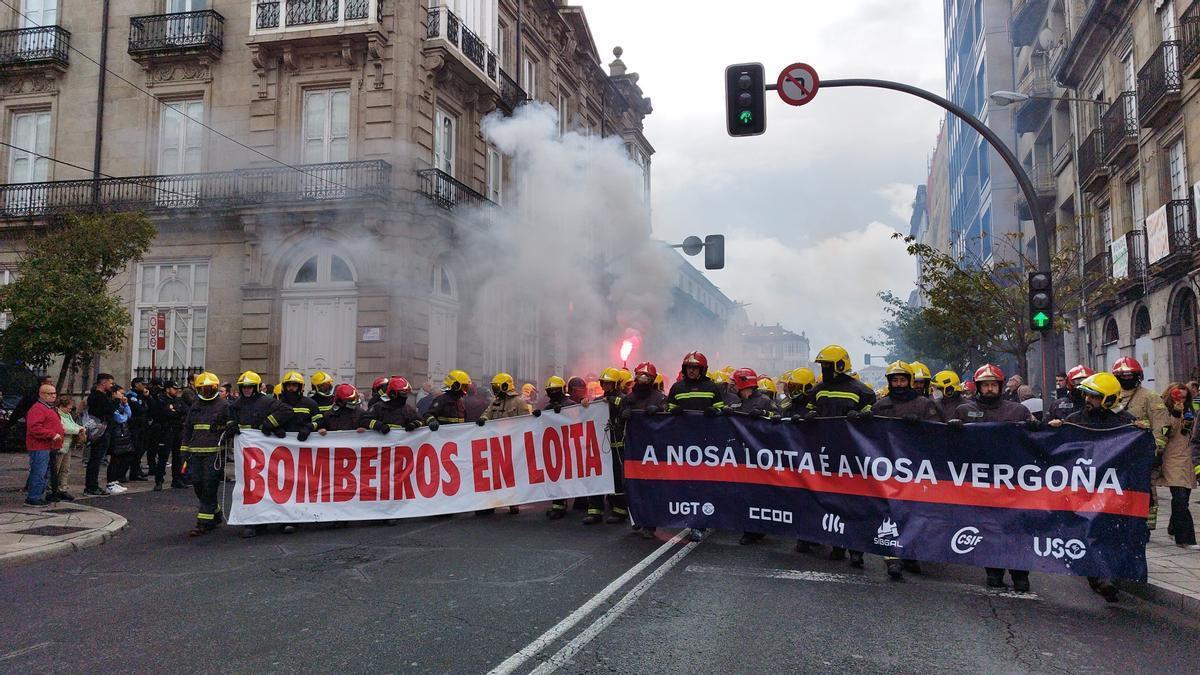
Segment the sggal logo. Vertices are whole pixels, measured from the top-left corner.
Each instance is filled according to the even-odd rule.
[[[822,519],[822,527],[824,531],[832,533],[844,534],[845,524],[837,514],[825,513]]]
[[[899,533],[897,525],[888,518],[885,519],[877,531],[877,537],[899,537]]]

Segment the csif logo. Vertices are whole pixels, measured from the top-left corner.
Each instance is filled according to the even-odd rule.
[[[961,555],[972,552],[983,540],[983,536],[979,534],[979,530],[972,526],[967,526],[958,530],[951,538],[951,547],[954,552]]]
[[[1034,553],[1042,557],[1052,557],[1058,559],[1080,560],[1087,554],[1087,547],[1080,539],[1065,540],[1060,538],[1040,537],[1035,537],[1033,544]]]
[[[827,532],[839,534],[844,534],[845,525],[839,515],[831,513],[825,513],[822,519],[822,529]]]

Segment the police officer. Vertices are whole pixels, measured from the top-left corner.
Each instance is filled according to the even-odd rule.
[[[941,420],[946,421],[954,417],[957,407],[966,401],[962,394],[963,389],[959,375],[952,370],[944,370],[937,373],[934,377],[932,384],[941,396],[935,400],[939,407]]]
[[[1144,374],[1141,364],[1133,357],[1122,357],[1114,363],[1111,371],[1121,385],[1120,402],[1121,408],[1131,414],[1135,419],[1137,425],[1150,430],[1154,437],[1157,453],[1161,454],[1167,447],[1166,429],[1170,427],[1169,414],[1160,396],[1155,392],[1142,386]],[[1152,530],[1156,528],[1158,511],[1156,490],[1152,485],[1149,512],[1147,519],[1148,528]]]
[[[440,424],[461,423],[465,421],[465,411],[464,398],[472,384],[470,377],[464,370],[451,370],[444,381],[444,386],[441,394],[434,398],[425,416],[426,423],[430,430],[437,431]]]
[[[411,395],[411,386],[405,378],[393,375],[389,380],[380,401],[370,407],[359,419],[359,431],[371,430],[385,435],[396,429],[412,432],[422,425],[422,420],[415,407],[408,400]]]
[[[909,423],[915,423],[919,421],[941,421],[941,414],[937,405],[912,387],[914,371],[911,365],[901,360],[888,365],[885,375],[888,384],[887,395],[879,399],[872,408],[873,414],[880,417],[897,418]],[[895,581],[903,580],[903,571],[920,573],[920,567],[917,561],[888,556],[883,556],[889,578]]]
[[[264,433],[296,433],[296,440],[302,443],[306,441],[312,432],[316,431],[323,418],[315,401],[303,395],[304,379],[298,371],[287,371],[280,384],[280,393],[278,399],[281,404],[280,408],[269,414],[263,429]],[[294,523],[285,523],[282,528],[283,534],[293,534],[297,528]]]
[[[1056,397],[1050,408],[1048,416],[1050,420],[1064,420],[1071,415],[1084,409],[1085,405],[1084,394],[1078,390],[1078,385],[1085,379],[1092,376],[1095,372],[1081,364],[1073,367],[1066,374],[1066,390],[1064,394]]]
[[[1136,420],[1128,411],[1118,409],[1120,395],[1122,388],[1119,380],[1110,373],[1102,372],[1088,376],[1073,386],[1073,390],[1078,392],[1084,403],[1083,408],[1070,414],[1065,418],[1065,422],[1092,429],[1111,429],[1134,424]],[[1119,600],[1118,590],[1110,578],[1088,577],[1089,585],[1093,591],[1102,596],[1107,602],[1114,603]],[[1050,420],[1049,425],[1053,427],[1061,427],[1064,422],[1061,418]]]
[[[151,470],[155,480],[154,490],[159,491],[163,489],[166,464],[170,459],[172,480],[170,486],[179,489],[185,488],[182,471],[184,463],[181,451],[183,422],[188,410],[180,397],[180,387],[176,382],[168,380],[164,383],[162,391],[152,401],[150,411],[153,433]]]
[[[623,468],[623,456],[625,427],[633,413],[656,414],[666,412],[666,395],[655,385],[660,376],[655,365],[650,362],[642,362],[635,367],[633,384],[630,394],[622,401],[619,421],[622,440],[620,457],[614,456],[614,466],[619,460]],[[634,523],[633,529],[640,532],[641,536],[648,539],[654,537],[655,527],[642,527]],[[619,473],[623,479],[617,490],[621,501],[621,507],[625,506],[623,472]]]
[[[319,370],[312,375],[311,380],[312,389],[311,398],[317,405],[318,411],[323,415],[327,413],[333,407],[335,398],[334,391],[334,383],[333,379],[330,375],[323,371]]]
[[[508,418],[531,413],[531,407],[522,399],[510,374],[501,372],[496,374],[491,381],[491,386],[493,398],[476,422],[480,426],[484,426],[487,421]],[[488,515],[494,513],[494,508],[476,510],[476,515]],[[519,514],[519,507],[511,504],[508,508],[510,514]]]
[[[734,371],[732,378],[732,386],[737,392],[738,400],[725,408],[726,413],[736,413],[769,419],[778,417],[778,409],[775,404],[770,391],[760,383],[770,379],[759,377],[753,369],[747,368],[742,368]],[[765,537],[765,533],[751,532],[743,532],[738,544],[747,545],[761,541]]]
[[[1039,428],[1029,409],[1019,403],[1001,398],[1005,380],[1003,371],[997,366],[987,363],[976,371],[973,378],[976,388],[975,396],[958,407],[953,418],[947,421],[951,428],[960,428],[965,423],[988,422],[1014,422],[1023,423],[1031,429]],[[1009,570],[1014,590],[1027,593],[1030,589],[1029,572],[1021,570]],[[988,587],[1004,587],[1004,568],[986,568]]]
[[[604,519],[605,495],[589,496],[587,513],[582,522],[586,525],[599,524],[603,518],[607,523],[613,524],[628,520],[628,511],[624,500],[623,461],[624,421],[622,414],[626,376],[622,370],[610,367],[603,370],[599,379],[603,394],[603,398],[609,408],[609,422],[608,427],[610,446],[613,452],[614,493],[607,496],[610,506],[610,514]]]
[[[203,372],[195,378],[196,400],[188,411],[184,420],[182,438],[182,451],[186,453],[188,469],[199,504],[196,526],[189,532],[190,536],[204,535],[217,527],[223,520],[219,499],[219,487],[224,478],[223,450],[221,442],[227,428],[233,425],[227,400],[219,396],[220,381],[213,373]]]
[[[813,389],[806,417],[844,417],[854,420],[870,417],[872,407],[876,400],[875,392],[851,375],[852,365],[848,351],[840,345],[832,344],[820,350],[814,360],[821,366],[821,380]],[[864,565],[862,552],[850,551],[850,566],[860,569]],[[829,555],[830,560],[842,560],[846,558],[846,548],[833,546]],[[806,552],[811,549],[811,543],[800,540],[796,546],[797,552]]]

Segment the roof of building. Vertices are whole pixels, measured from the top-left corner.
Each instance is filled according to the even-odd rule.
[[[808,341],[808,339],[804,333],[797,334],[792,331],[782,327],[781,324],[767,325],[754,324],[743,330],[741,334],[743,338],[751,340],[787,340],[792,339]]]

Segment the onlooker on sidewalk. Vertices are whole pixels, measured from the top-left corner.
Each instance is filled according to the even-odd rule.
[[[114,418],[116,407],[112,399],[111,392],[114,384],[112,374],[102,373],[97,376],[96,384],[87,399],[87,413],[100,423],[106,425],[103,433],[91,440],[85,477],[85,495],[106,495],[110,493],[99,485],[99,472],[104,459],[110,452]]]
[[[1168,423],[1164,429],[1167,440],[1166,446],[1156,460],[1156,468],[1153,473],[1155,487],[1168,487],[1171,495],[1171,510],[1168,532],[1178,546],[1195,547],[1197,542],[1194,523],[1190,510],[1189,499],[1191,491],[1197,485],[1192,460],[1192,443],[1195,439],[1195,414],[1192,409],[1190,392],[1182,383],[1171,383],[1161,397],[1169,414]]]
[[[44,506],[48,503],[44,498],[50,455],[61,447],[64,436],[64,430],[57,412],[53,406],[56,398],[56,390],[52,384],[41,384],[38,391],[39,400],[26,413],[26,447],[30,462],[30,467],[25,504],[31,506]]]
[[[128,423],[131,416],[131,411],[123,389],[118,385],[113,388],[113,398],[116,408],[110,428],[111,439],[110,452],[110,457],[107,470],[107,483],[106,488],[110,493],[119,494],[128,491],[120,482],[129,469],[129,463],[133,455],[133,445]]]
[[[64,500],[73,502],[74,498],[66,489],[70,470],[71,450],[78,445],[86,448],[86,430],[74,419],[75,405],[74,399],[70,395],[64,394],[57,398],[57,411],[64,430],[64,437],[62,446],[58,453],[51,457],[50,468],[51,492],[48,497],[48,501]]]

